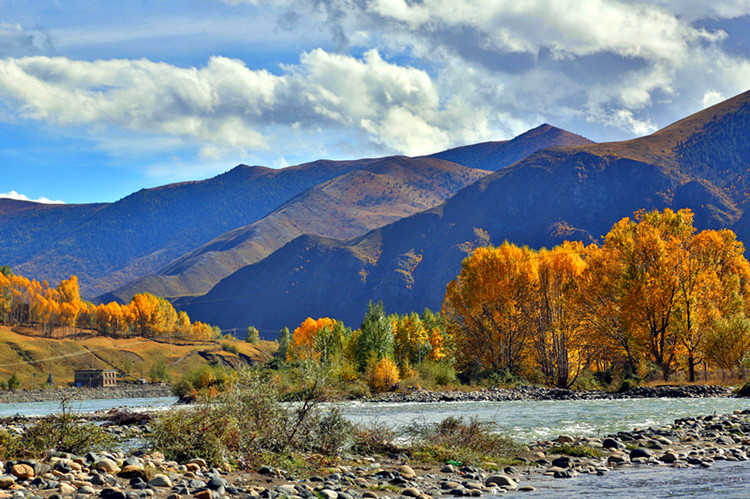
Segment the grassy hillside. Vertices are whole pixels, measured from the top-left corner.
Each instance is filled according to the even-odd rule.
[[[35,374],[37,387],[44,383],[51,372],[57,385],[72,383],[75,370],[88,368],[107,369],[117,369],[119,380],[130,381],[142,378],[149,379],[149,371],[154,364],[164,362],[170,375],[174,379],[211,361],[228,366],[239,366],[246,363],[263,362],[269,359],[276,346],[273,342],[262,341],[256,345],[240,341],[231,341],[230,352],[224,349],[230,342],[223,341],[198,342],[158,340],[139,338],[116,339],[82,334],[77,338],[53,339],[41,337],[38,331],[0,326],[0,380],[6,381],[14,372],[20,378],[23,388],[33,388]]]

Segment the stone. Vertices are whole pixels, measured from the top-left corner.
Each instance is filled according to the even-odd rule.
[[[532,492],[536,490],[536,488],[530,485],[525,485],[518,488],[518,491],[523,492]]]
[[[639,447],[631,451],[629,456],[631,460],[639,458],[643,458],[647,459],[653,456],[653,451],[647,448]]]
[[[660,461],[669,464],[671,464],[678,460],[678,455],[671,451],[668,451],[660,457],[659,458]]]
[[[0,476],[0,489],[8,489],[13,485],[14,485],[16,481],[15,477],[7,475],[2,475],[4,476]]]
[[[78,492],[79,494],[88,495],[94,495],[95,493],[95,489],[88,485],[83,486],[78,488]]]
[[[72,494],[76,493],[76,489],[72,485],[65,483],[60,483],[58,489],[61,494],[66,495]]]
[[[371,491],[365,491],[362,493],[362,497],[366,499],[377,499],[378,495]]]
[[[144,469],[141,465],[135,465],[129,464],[131,465],[125,465],[122,469],[118,474],[119,477],[125,478],[129,478],[138,477],[145,478],[146,476]]]
[[[401,492],[403,496],[411,497],[419,497],[422,493],[417,489],[413,487],[410,487],[405,489]]]
[[[494,485],[499,487],[513,489],[517,489],[517,483],[511,478],[505,475],[492,475],[485,480],[485,485],[489,487]]]
[[[622,443],[614,439],[610,438],[607,438],[602,441],[602,446],[606,449],[621,449],[625,447]]]
[[[186,465],[186,469],[190,472],[196,472],[200,471],[201,467],[198,464],[194,463],[189,463]]]
[[[35,476],[34,468],[27,464],[16,464],[11,468],[10,473],[15,476],[21,480],[27,480]]]
[[[629,460],[627,458],[624,454],[620,453],[618,454],[613,454],[608,457],[607,461],[609,464],[616,465],[620,465],[625,463]]]
[[[577,476],[577,474],[574,470],[570,469],[566,469],[562,470],[559,470],[554,472],[554,478],[572,478],[576,476]]]
[[[326,499],[337,499],[338,495],[335,491],[327,489],[321,489],[323,490],[318,491],[319,496],[321,496]]]
[[[212,494],[211,490],[207,489],[206,490],[202,490],[195,493],[194,496],[197,499],[210,499],[212,498]]]
[[[568,435],[561,435],[557,437],[557,442],[563,444],[570,444],[575,443],[575,439],[572,436]]]
[[[199,458],[196,458],[191,460],[186,464],[193,464],[198,466],[202,468],[206,468],[207,467],[207,463],[203,459]]]
[[[120,471],[119,467],[117,466],[116,462],[108,458],[103,458],[96,462],[93,467],[98,470],[105,471],[103,472],[115,474]]]
[[[170,488],[172,487],[172,483],[171,479],[167,476],[162,474],[155,474],[152,479],[148,481],[148,485],[154,487],[163,487]]]
[[[398,470],[402,477],[409,479],[412,479],[416,477],[416,475],[414,471],[411,467],[407,465],[403,465],[398,468]]]
[[[226,479],[224,479],[218,476],[212,476],[207,484],[207,488],[216,490],[222,487],[226,488],[229,485]]]

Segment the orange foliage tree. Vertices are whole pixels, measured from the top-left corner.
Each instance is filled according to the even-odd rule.
[[[293,331],[291,342],[287,351],[287,361],[306,361],[308,360],[321,361],[321,351],[316,346],[316,337],[326,328],[333,329],[337,321],[327,317],[320,318],[316,320],[309,317]]]

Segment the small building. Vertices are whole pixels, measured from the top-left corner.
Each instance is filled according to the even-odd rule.
[[[89,369],[87,370],[75,370],[74,381],[75,386],[80,387],[116,387],[116,370],[107,370]]]

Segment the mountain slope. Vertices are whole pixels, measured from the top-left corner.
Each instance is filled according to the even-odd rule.
[[[345,241],[303,235],[260,262],[247,266],[220,282],[207,295],[180,303],[190,316],[226,327],[244,327],[253,323],[268,335],[285,325],[294,326],[309,315],[338,317],[352,325],[361,319],[368,299],[383,299],[388,311],[402,312],[440,306],[446,283],[458,273],[461,261],[476,244],[499,244],[506,240],[535,247],[551,246],[567,239],[595,242],[618,220],[640,209],[689,208],[695,211],[697,228],[740,227],[745,202],[741,187],[748,181],[747,165],[750,147],[745,137],[750,117],[750,91],[672,125],[650,136],[624,142],[542,150],[467,187],[440,206],[373,231],[361,237]]]
[[[172,297],[205,293],[220,280],[243,266],[260,260],[293,239],[303,234],[314,234],[338,238],[350,238],[417,212],[436,206],[463,187],[474,182],[490,172],[431,158],[392,157],[381,160],[323,183],[296,196],[258,222],[226,233],[171,263],[158,273],[146,275],[102,297],[102,301],[117,299],[127,302],[136,292],[149,291],[162,296]]]
[[[279,170],[241,165],[223,174],[204,181],[188,182],[141,190],[114,203],[98,205],[81,205],[76,208],[35,208],[36,216],[12,217],[11,222],[0,224],[0,236],[5,262],[26,276],[56,282],[73,274],[78,275],[85,296],[94,296],[160,268],[174,259],[228,231],[255,222],[287,200],[303,191],[328,180],[370,164],[374,160],[365,159],[354,161],[319,161]],[[77,209],[78,215],[71,215]]]
[[[577,146],[593,144],[592,141],[583,137],[549,125],[544,124],[520,135],[508,141],[490,142],[456,148],[434,154],[431,157],[447,160],[471,167],[496,171],[523,159],[540,150],[551,147]]]

